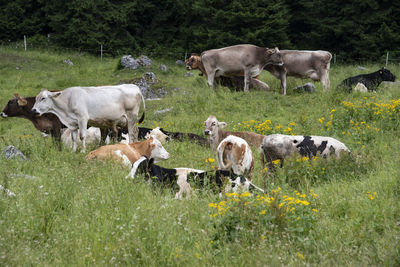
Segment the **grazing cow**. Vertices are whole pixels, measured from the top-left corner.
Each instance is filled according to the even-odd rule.
[[[329,77],[330,61],[332,57],[331,53],[324,51],[319,50],[317,51],[289,50],[281,50],[280,52],[284,65],[268,65],[264,68],[281,81],[282,94],[286,96],[286,76],[292,76],[302,78],[310,78],[315,81],[321,81],[324,91],[330,88],[330,84]]]
[[[223,77],[225,76],[216,77],[215,79],[217,84],[231,88],[235,90],[241,90],[244,86],[244,80],[243,73],[241,73],[241,76]],[[203,76],[203,74],[207,80],[207,74],[201,61],[201,57],[194,53],[192,53],[190,58],[185,61],[187,70],[198,69],[200,70],[199,76]],[[256,77],[251,77],[250,80],[249,88],[261,89],[266,90],[270,90],[269,85],[261,81]]]
[[[60,121],[56,115],[48,113],[44,114],[41,116],[36,115],[32,110],[32,108],[35,102],[35,97],[21,97],[16,93],[13,98],[9,100],[7,104],[4,108],[0,115],[4,118],[13,117],[19,117],[27,119],[31,121],[36,129],[46,134],[50,134],[57,143],[58,141],[59,148],[61,148],[61,142],[60,144],[61,134],[61,128],[65,127]]]
[[[150,139],[144,141],[127,144],[118,144],[106,145],[94,150],[87,154],[86,158],[87,160],[98,159],[102,160],[113,159],[117,160],[125,166],[131,166],[135,162],[142,156],[146,156],[148,158],[153,158],[157,161],[160,160],[164,160],[169,159],[170,155],[165,149],[162,145],[160,141],[153,137],[148,138]]]
[[[297,153],[304,157],[311,158],[320,154],[323,158],[327,158],[331,154],[333,154],[339,158],[342,151],[351,152],[342,142],[330,137],[318,136],[294,136],[278,134],[272,134],[265,137],[262,143],[261,148],[262,152],[261,157],[262,168],[265,168],[264,159],[265,158],[271,170],[275,170],[272,161],[279,160],[282,168],[284,160],[289,156]]]
[[[41,114],[48,112],[53,113],[58,116],[62,123],[66,125],[72,131],[73,151],[76,151],[77,141],[76,143],[77,131],[80,128],[80,138],[82,142],[82,150],[85,151],[85,140],[87,125],[104,128],[112,128],[116,137],[117,133],[117,126],[128,128],[130,142],[137,141],[137,128],[136,123],[139,111],[141,100],[143,103],[143,114],[138,123],[143,122],[145,111],[145,105],[143,96],[140,90],[136,85],[130,84],[121,84],[123,85],[111,86],[87,87],[71,87],[59,92],[50,92],[44,89],[37,95],[35,104],[31,111]]]
[[[257,77],[265,67],[270,64],[277,65],[283,65],[282,58],[279,49],[277,48],[272,49],[260,47],[248,44],[243,45],[238,45],[217,49],[210,50],[206,51],[201,54],[201,61],[204,67],[209,86],[214,86],[214,77],[225,76],[229,77],[234,76],[244,76],[244,91],[249,92],[249,83],[251,77]]]
[[[246,140],[249,144],[259,148],[265,136],[252,132],[234,132],[221,130],[228,124],[225,122],[219,122],[215,116],[210,115],[205,122],[205,127],[204,134],[209,136],[209,140],[211,147],[215,150],[218,144],[225,138],[230,135],[238,136]]]
[[[225,179],[227,179],[227,185],[224,191],[232,191],[236,192],[240,190],[246,191],[255,189],[263,191],[263,190],[254,185],[243,176],[235,176],[231,171],[219,170],[210,172],[189,168],[174,168],[172,169],[164,168],[154,164],[154,159],[149,160],[146,156],[142,156],[139,160],[134,163],[130,172],[125,178],[134,178],[137,173],[145,173],[145,179],[163,185],[172,186],[178,184],[179,190],[174,197],[181,199],[185,193],[189,197],[191,190],[190,181],[194,182],[201,187],[203,187],[207,178],[210,183],[218,185],[219,190],[221,190]]]
[[[251,149],[245,140],[237,136],[229,135],[223,140],[222,140],[217,149],[217,158],[219,169],[224,170],[232,171],[235,175],[242,175],[249,176],[249,180],[251,180],[254,166],[254,160]]]
[[[348,78],[342,81],[340,85],[337,87],[341,87],[347,89],[350,93],[352,90],[352,86],[357,84],[358,83],[362,83],[367,89],[371,91],[375,91],[378,87],[382,81],[387,81],[394,82],[396,78],[396,76],[387,69],[384,67],[379,70],[375,72],[368,74],[363,74]]]

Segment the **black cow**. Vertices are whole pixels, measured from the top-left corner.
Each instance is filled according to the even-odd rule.
[[[337,87],[341,87],[347,89],[350,93],[352,90],[352,86],[358,84],[356,83],[361,83],[365,85],[369,91],[375,91],[382,81],[387,81],[394,82],[396,78],[396,76],[387,69],[384,66],[383,68],[375,72],[368,74],[363,74],[348,78],[342,81],[340,85]]]
[[[241,189],[238,188],[243,188],[246,190],[260,189],[263,193],[263,190],[257,187],[250,182],[245,177],[236,175],[229,171],[221,170],[206,172],[206,171],[188,168],[177,168],[169,169],[154,164],[154,159],[149,159],[145,156],[143,156],[132,165],[132,169],[127,178],[134,178],[136,173],[145,173],[145,180],[150,180],[155,183],[161,184],[163,186],[173,186],[177,184],[179,187],[179,191],[176,195],[176,198],[182,198],[183,194],[189,195],[191,190],[189,182],[191,181],[200,187],[204,187],[207,179],[210,184],[216,184],[220,192],[224,183],[224,180],[228,179],[228,184],[226,190],[231,190],[236,191]]]

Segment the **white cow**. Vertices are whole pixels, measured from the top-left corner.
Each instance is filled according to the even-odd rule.
[[[82,152],[86,147],[85,140],[87,125],[104,128],[113,128],[116,137],[117,133],[117,126],[122,127],[128,127],[129,141],[131,143],[137,140],[138,129],[136,124],[141,100],[143,103],[143,114],[138,123],[143,122],[145,111],[145,104],[143,96],[140,90],[136,85],[130,84],[124,84],[113,86],[83,87],[71,87],[59,92],[51,92],[47,90],[42,90],[36,97],[36,101],[32,109],[32,111],[41,115],[45,113],[52,113],[56,115],[64,125],[68,127],[71,131],[73,143],[73,151],[76,151],[77,144],[76,140],[78,129],[80,129],[79,137],[82,141]]]

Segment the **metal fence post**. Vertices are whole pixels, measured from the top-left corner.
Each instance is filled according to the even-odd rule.
[[[24,44],[25,52],[27,49],[26,36],[25,34],[24,36]]]
[[[101,43],[101,61],[103,57],[103,45]]]
[[[389,52],[387,52],[386,57],[386,68],[388,64]]]

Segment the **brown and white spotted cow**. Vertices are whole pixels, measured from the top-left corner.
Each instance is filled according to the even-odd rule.
[[[244,76],[244,91],[248,93],[249,89],[250,77],[257,77],[267,65],[283,65],[282,57],[278,48],[271,49],[248,44],[243,44],[223,48],[204,51],[201,55],[201,62],[202,62],[209,86],[213,86],[215,77],[224,76],[230,77],[233,76]]]
[[[254,166],[254,160],[251,149],[245,140],[237,136],[229,135],[218,145],[217,152],[217,159],[220,170],[225,170],[232,171],[236,175],[243,175],[251,180],[253,172]]]
[[[152,136],[147,140],[139,142],[135,142],[128,144],[118,144],[106,145],[94,150],[87,154],[86,159],[89,160],[98,159],[102,160],[113,159],[119,161],[123,165],[129,167],[141,157],[144,156],[148,157],[150,159],[152,158],[156,160],[164,160],[169,159],[170,155],[165,149],[162,145],[161,142]]]
[[[240,137],[247,141],[251,145],[257,148],[259,148],[265,136],[252,132],[237,132],[227,131],[221,130],[228,124],[225,122],[219,122],[215,116],[210,115],[204,123],[205,127],[204,134],[209,136],[209,140],[211,148],[215,150],[218,144],[225,138],[230,135],[232,135]]]

